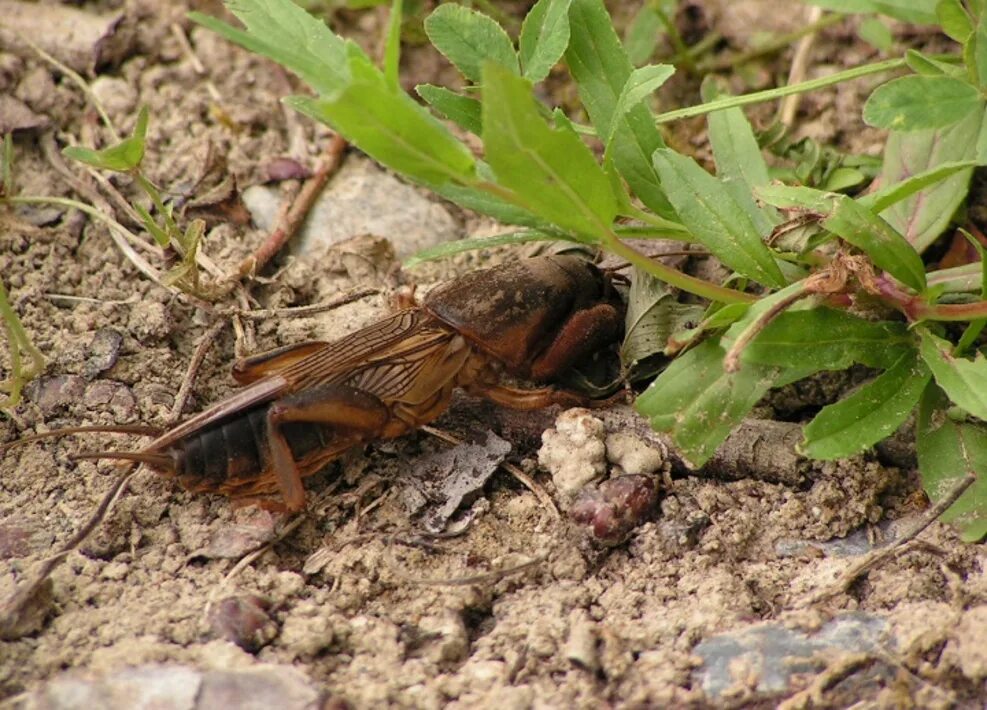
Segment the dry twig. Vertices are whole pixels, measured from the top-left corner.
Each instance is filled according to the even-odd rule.
[[[330,177],[337,171],[341,164],[346,142],[338,133],[331,140],[325,154],[316,171],[304,184],[295,198],[279,218],[276,227],[262,244],[257,248],[253,254],[242,261],[234,278],[244,278],[258,273],[274,257],[301,226],[318,196]]]

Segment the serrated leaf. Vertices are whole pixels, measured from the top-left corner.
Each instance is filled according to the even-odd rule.
[[[914,346],[904,324],[884,321],[868,321],[837,309],[820,306],[808,309],[785,311],[769,323],[743,351],[742,362],[789,367],[807,366],[816,371],[845,369],[857,363],[877,368],[888,368]],[[754,306],[745,318],[732,326],[723,338],[722,345],[727,349],[752,318],[757,317],[759,309]]]
[[[482,106],[478,100],[458,94],[444,87],[427,84],[420,84],[415,87],[416,92],[435,110],[464,129],[476,135],[480,135],[482,128]]]
[[[493,63],[484,66],[483,121],[483,137],[487,160],[501,185],[513,191],[517,203],[529,211],[590,241],[600,240],[609,229],[618,208],[607,177],[589,150],[573,131],[550,127],[541,116],[531,92],[530,83]]]
[[[292,71],[322,96],[330,96],[344,87],[349,80],[346,43],[324,24],[293,3],[273,2],[266,0],[227,0],[226,6],[246,26],[246,31],[235,28],[215,18],[196,12],[188,13],[191,19],[239,45],[270,58]]]
[[[525,17],[519,39],[519,52],[523,75],[534,83],[542,81],[549,73],[553,66],[560,61],[568,45],[570,36],[568,13],[571,0],[538,0]]]
[[[889,135],[884,152],[884,163],[878,184],[890,186],[945,165],[974,159],[983,117],[971,114],[966,118],[953,126],[944,129],[906,132],[893,132]],[[958,207],[965,202],[972,169],[958,171],[952,176],[880,212],[881,217],[894,227],[921,253],[942,234]]]
[[[651,112],[642,102],[621,116],[614,117],[618,99],[633,69],[621,45],[602,0],[572,0],[569,13],[571,38],[564,58],[576,83],[581,100],[599,136],[613,136],[606,150],[607,159],[611,160],[638,198],[652,211],[665,218],[674,218],[674,213],[664,193],[652,162],[653,152],[665,146]]]
[[[708,173],[692,159],[667,149],[663,149],[655,152],[654,163],[668,196],[680,219],[694,236],[726,265],[741,274],[769,286],[780,287],[785,286],[785,280],[770,251],[764,244],[760,234],[749,216],[720,181]]]
[[[519,73],[517,55],[509,37],[496,21],[483,14],[457,4],[445,4],[439,6],[424,22],[425,31],[435,48],[447,58],[466,78],[475,83],[481,82],[483,64],[489,61],[506,68],[515,74]]]
[[[970,18],[960,0],[939,0],[936,6],[936,13],[938,21],[944,33],[952,39],[960,43],[964,43],[974,29]]]
[[[938,385],[943,389],[954,404],[979,419],[987,420],[987,361],[979,351],[973,360],[954,356],[952,343],[933,334],[926,327],[915,328],[920,337],[920,352],[924,361],[932,372]]]
[[[649,419],[653,428],[670,434],[684,459],[690,466],[697,467],[706,462],[731,432],[770,388],[783,379],[799,379],[810,374],[807,370],[790,371],[780,368],[752,365],[734,373],[726,373],[723,369],[724,350],[714,341],[706,341],[675,359],[672,363],[635,402],[636,410]]]
[[[412,179],[434,188],[449,182],[469,183],[475,177],[475,161],[469,149],[453,137],[446,127],[408,95],[389,86],[382,73],[354,46],[350,56],[351,82],[332,98],[287,97],[285,103],[308,115],[333,127],[349,141],[379,162]]]
[[[907,131],[925,129],[943,128],[955,124],[974,112],[983,112],[983,101],[979,91],[967,82],[957,78],[914,75],[898,78],[880,86],[873,92],[864,105],[863,114],[864,121],[871,126],[893,130]]]
[[[133,132],[129,137],[112,146],[99,150],[93,150],[78,146],[69,146],[61,150],[64,156],[79,161],[97,168],[119,172],[126,172],[135,168],[140,164],[144,156],[146,132],[148,121],[148,108],[144,105],[140,110]]]
[[[896,363],[880,375],[837,403],[824,407],[804,429],[805,442],[802,449],[806,455],[816,459],[831,460],[851,456],[861,452],[894,433],[914,409],[931,377],[931,373],[911,349],[903,353]]]
[[[978,478],[941,517],[942,521],[951,523],[959,528],[961,538],[966,542],[979,542],[987,533],[987,432],[982,426],[956,421],[948,413],[949,401],[940,388],[930,383],[920,402],[916,428],[916,448],[923,487],[934,502],[942,499],[971,472]]]

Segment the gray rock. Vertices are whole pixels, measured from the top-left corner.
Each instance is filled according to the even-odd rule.
[[[756,693],[768,695],[788,691],[794,675],[819,672],[826,666],[820,657],[825,651],[850,653],[872,651],[878,648],[881,635],[887,627],[887,622],[882,618],[862,613],[849,613],[835,618],[812,635],[775,624],[763,624],[734,633],[721,634],[700,642],[692,651],[703,660],[703,665],[694,672],[693,681],[700,684],[706,694],[715,699],[730,687],[756,679]],[[744,678],[736,677],[735,672],[743,672]]]
[[[391,240],[399,257],[406,257],[426,247],[458,238],[457,226],[449,212],[439,204],[430,201],[416,190],[380,169],[370,160],[358,155],[349,155],[340,171],[333,177],[314,205],[293,244],[293,250],[298,254],[319,253],[328,246],[362,234],[375,234]],[[256,225],[263,230],[271,230],[284,198],[276,187],[257,185],[244,190],[242,198]]]

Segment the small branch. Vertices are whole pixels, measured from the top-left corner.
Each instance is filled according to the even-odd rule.
[[[843,572],[836,582],[805,600],[798,605],[800,608],[813,605],[844,592],[861,576],[880,565],[890,557],[898,553],[903,546],[915,538],[942,515],[977,479],[977,475],[971,471],[962,479],[941,499],[924,513],[918,521],[890,545],[870,552],[862,559]]]
[[[258,273],[281,249],[284,245],[297,231],[303,223],[318,196],[330,177],[338,170],[342,163],[342,158],[347,144],[344,138],[338,134],[331,139],[325,155],[313,176],[307,180],[298,194],[275,228],[268,237],[256,250],[253,254],[242,261],[238,268],[236,278],[244,278]]]

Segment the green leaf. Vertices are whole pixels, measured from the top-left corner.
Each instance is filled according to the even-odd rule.
[[[945,162],[919,173],[906,178],[900,182],[883,187],[876,191],[857,198],[857,202],[875,213],[880,213],[898,203],[925,189],[942,181],[962,171],[968,171],[976,165],[976,161],[963,161]]]
[[[932,501],[940,500],[971,472],[978,478],[940,518],[943,522],[950,522],[959,528],[961,538],[966,542],[979,542],[987,533],[987,433],[982,426],[955,421],[948,413],[949,402],[940,388],[930,384],[920,402],[916,430],[916,449],[923,486]]]
[[[524,76],[534,83],[540,82],[547,76],[554,65],[559,62],[568,45],[570,36],[568,13],[571,0],[539,0],[528,13],[522,25],[519,41],[519,54]]]
[[[977,143],[984,117],[972,114],[953,126],[942,129],[907,132],[893,132],[889,135],[884,152],[884,164],[878,182],[883,185],[891,186],[944,165],[975,159]],[[972,169],[966,169],[880,212],[881,216],[898,231],[921,253],[942,234],[960,205],[965,202]]]
[[[551,128],[541,116],[532,94],[529,82],[493,63],[484,66],[483,121],[483,137],[487,158],[500,184],[514,192],[514,201],[531,212],[590,241],[597,241],[609,232],[617,207],[608,179],[590,151],[573,131]]]
[[[449,131],[423,107],[402,91],[391,88],[381,72],[354,46],[350,56],[351,82],[333,98],[287,97],[284,102],[308,115],[333,127],[349,141],[379,162],[410,178],[434,188],[449,182],[469,183],[475,177],[475,160],[467,147],[455,139]]]
[[[951,64],[929,57],[914,49],[908,49],[905,56],[907,65],[916,73],[931,76],[950,76],[956,78],[960,78],[964,77],[966,73],[963,66],[959,64]]]
[[[859,24],[857,32],[860,38],[880,51],[886,52],[890,50],[893,45],[893,36],[889,28],[886,24],[875,18],[869,18],[864,20]]]
[[[845,195],[824,192],[810,188],[771,185],[756,190],[757,195],[766,202],[780,208],[791,209],[797,208],[816,213],[822,217],[821,226],[867,253],[874,264],[917,291],[924,290],[926,281],[923,263],[914,248],[886,222],[858,202]]]
[[[833,212],[821,223],[825,228],[867,253],[876,266],[886,271],[900,281],[918,291],[924,290],[926,283],[924,265],[919,255],[909,242],[884,220],[848,196],[842,195],[835,198]]]
[[[906,352],[913,349],[911,337],[903,324],[884,321],[869,321],[836,309],[825,307],[816,307],[811,309],[789,310],[782,313],[769,323],[745,349],[742,356],[742,362],[795,368],[804,366],[816,371],[845,369],[857,363],[877,368],[886,368],[892,365]],[[726,349],[752,319],[759,315],[759,302],[744,318],[729,329],[721,343]]]
[[[480,189],[451,183],[429,187],[437,194],[464,208],[492,217],[502,224],[520,225],[536,229],[549,229],[551,225],[520,206],[513,204]],[[482,163],[478,163],[478,172],[482,174]]]
[[[759,232],[749,216],[720,181],[708,173],[693,160],[668,149],[663,149],[655,152],[654,162],[670,200],[683,223],[703,245],[710,249],[725,265],[743,275],[769,286],[782,287],[786,283],[770,251],[763,243]]]
[[[781,221],[776,211],[769,206],[761,207],[756,204],[753,197],[754,188],[768,185],[770,181],[768,170],[752,127],[740,108],[732,108],[711,113],[707,118],[709,138],[717,170],[717,176],[730,191],[737,203],[743,207],[761,234],[767,234]],[[709,77],[702,85],[702,96],[704,101],[716,100],[726,95],[720,91],[713,78]]]
[[[804,429],[805,442],[802,449],[807,456],[817,459],[831,460],[851,456],[863,451],[896,431],[914,409],[931,377],[929,370],[913,351],[902,353],[898,361],[883,373],[837,403],[824,407]]]
[[[389,16],[388,29],[385,46],[384,67],[384,73],[389,85],[394,89],[399,89],[400,44],[403,13],[403,0],[393,0]]]
[[[321,95],[330,96],[344,87],[349,81],[346,43],[324,24],[293,3],[273,2],[266,0],[227,0],[226,6],[246,26],[246,32],[230,26],[213,17],[196,12],[188,14],[191,20],[208,28],[229,40],[259,54],[270,58],[292,71]]]
[[[950,77],[936,77],[916,75],[898,78],[880,86],[869,97],[863,109],[863,118],[869,125],[881,128],[905,131],[934,128],[941,128],[955,124],[974,112],[982,112],[983,100],[977,88],[962,80]]]
[[[84,163],[100,169],[122,172],[126,172],[139,166],[144,156],[146,132],[148,123],[148,108],[144,105],[140,110],[133,132],[129,137],[114,145],[101,150],[93,150],[77,146],[68,146],[61,151],[67,157]]]
[[[482,107],[480,101],[472,98],[460,95],[444,87],[427,84],[420,84],[415,87],[416,92],[435,110],[464,129],[476,135],[480,135],[482,127]]]
[[[980,17],[974,32],[967,43],[972,44],[973,64],[976,73],[977,83],[981,90],[987,88],[987,13],[983,13]]]
[[[937,4],[936,9],[937,19],[945,34],[959,43],[964,44],[974,29],[970,18],[960,0],[940,0]]]
[[[558,241],[558,236],[528,230],[490,236],[464,239],[449,242],[444,242],[417,252],[403,262],[403,267],[410,268],[425,262],[448,257],[468,251],[472,251],[508,245],[518,245],[532,242],[551,241]]]
[[[937,383],[946,393],[954,404],[979,419],[987,420],[987,361],[980,352],[976,353],[974,361],[953,355],[953,344],[931,333],[927,328],[919,327],[915,329],[921,338],[920,351],[923,359],[933,374]]]
[[[661,17],[655,9],[651,2],[645,2],[635,16],[625,34],[625,45],[628,58],[634,66],[639,66],[647,62],[653,54],[657,46],[658,41],[666,34]]]
[[[606,146],[606,154],[640,200],[652,211],[665,218],[674,218],[674,213],[665,195],[652,162],[653,151],[665,147],[652,113],[643,102],[621,115],[615,114],[619,97],[633,69],[621,45],[602,0],[572,0],[569,15],[571,36],[565,59],[578,88],[580,98],[599,136],[613,136],[610,144]]]
[[[669,366],[635,402],[636,410],[649,419],[653,429],[670,433],[688,466],[699,467],[708,460],[733,429],[770,388],[783,379],[799,379],[810,374],[807,370],[792,371],[781,368],[752,365],[734,373],[725,373],[722,363],[725,352],[716,342],[706,341],[674,360]]]
[[[842,13],[876,13],[883,14],[908,23],[919,24],[936,24],[937,20],[935,12],[936,0],[805,0],[809,4]]]
[[[518,61],[513,44],[505,31],[490,17],[457,4],[445,4],[439,6],[424,22],[425,31],[433,45],[470,81],[477,83],[481,82],[483,64],[487,61],[496,63],[518,75]]]

